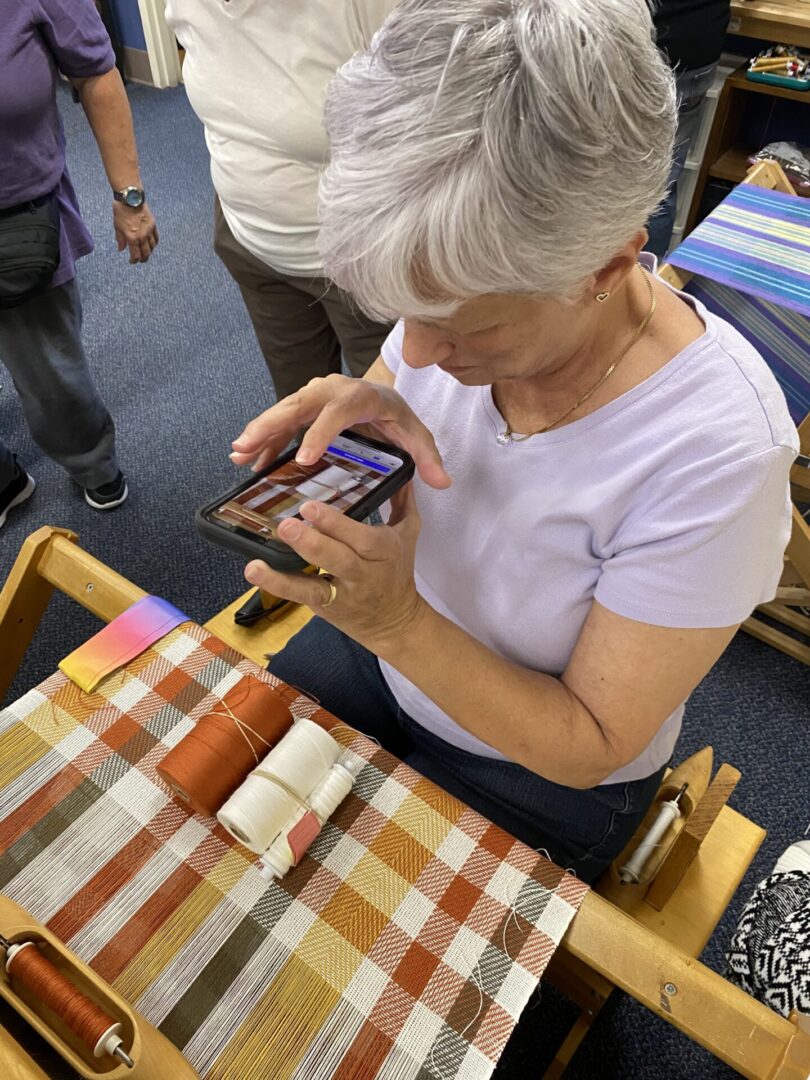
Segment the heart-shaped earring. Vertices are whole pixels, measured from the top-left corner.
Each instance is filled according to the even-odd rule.
[[[606,291],[604,292],[597,293],[595,298],[598,303],[603,303],[610,297],[610,293]]]

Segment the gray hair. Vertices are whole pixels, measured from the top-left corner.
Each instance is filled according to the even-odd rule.
[[[575,297],[646,221],[665,194],[677,114],[674,80],[655,44],[647,0],[401,0],[367,49],[349,61],[332,81],[327,95],[326,120],[332,158],[322,177],[320,246],[327,274],[376,318],[447,316],[465,299],[488,292]]]

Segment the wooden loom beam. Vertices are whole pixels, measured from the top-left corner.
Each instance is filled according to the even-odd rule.
[[[55,588],[66,594],[107,623],[147,594],[141,589],[78,546],[76,534],[69,530],[45,526],[30,535],[24,542],[0,595],[0,700],[4,697],[23,659]]]
[[[810,1037],[802,1033],[795,1024],[769,1009],[720,976],[654,934],[594,892],[588,892],[561,945],[571,953],[744,1076],[757,1080],[806,1080],[810,1072]]]

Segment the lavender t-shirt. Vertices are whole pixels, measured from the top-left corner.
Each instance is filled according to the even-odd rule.
[[[416,557],[416,584],[421,595],[437,610],[494,651],[527,668],[557,676],[565,670],[593,600],[624,617],[666,627],[724,627],[743,621],[756,605],[774,597],[790,528],[788,473],[799,443],[781,391],[762,358],[731,326],[685,295],[704,323],[705,333],[647,380],[585,418],[520,443],[499,446],[496,437],[505,427],[488,387],[465,387],[435,366],[415,371],[402,362],[402,323],[388,337],[381,354],[396,378],[396,387],[434,436],[454,485],[442,492],[415,481],[422,526]],[[380,662],[384,677],[404,712],[456,747],[488,757],[503,756],[462,728],[390,664]],[[605,781],[611,783],[647,777],[670,759],[685,709],[679,706],[640,755]]]
[[[75,260],[93,250],[93,241],[82,220],[77,200],[66,166],[64,134],[55,98],[59,71],[69,77],[90,77],[104,74],[114,66],[114,57],[108,35],[92,0],[0,0],[0,208],[12,207],[55,190],[61,218],[61,260],[52,284],[56,286],[73,278]]]

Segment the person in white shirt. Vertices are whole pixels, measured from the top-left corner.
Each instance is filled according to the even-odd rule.
[[[298,390],[314,377],[340,372],[342,355],[353,375],[361,376],[373,362],[390,327],[370,319],[325,277],[317,248],[317,196],[320,173],[328,158],[328,142],[323,123],[323,107],[328,80],[354,53],[365,48],[394,5],[392,0],[229,0],[168,0],[165,15],[185,51],[184,79],[190,103],[204,125],[216,195],[214,248],[239,286],[280,399]]]

